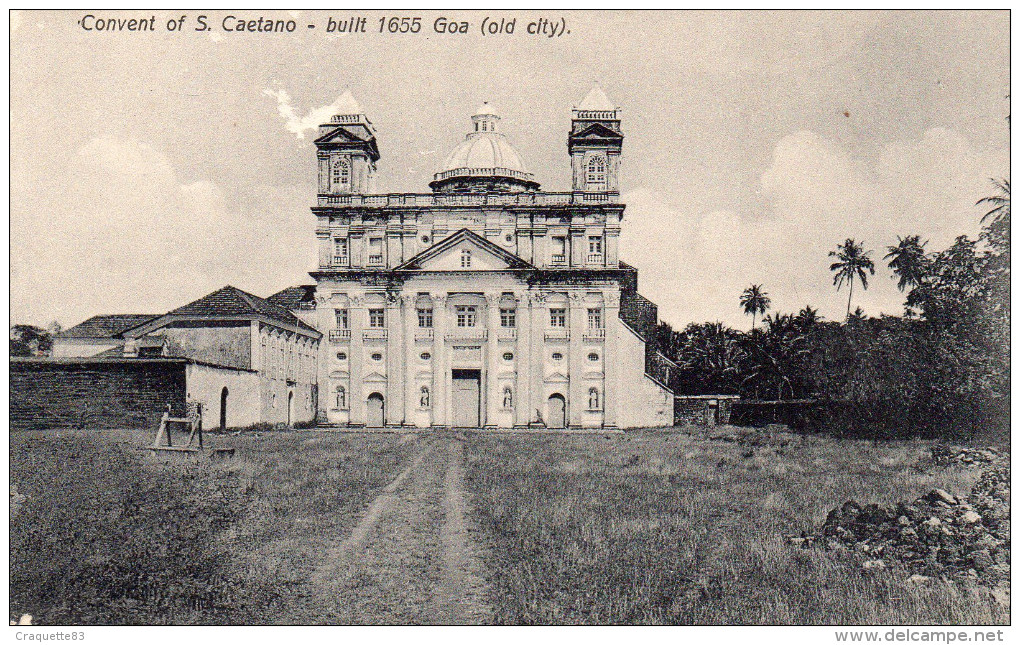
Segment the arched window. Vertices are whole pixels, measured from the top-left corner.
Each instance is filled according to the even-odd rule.
[[[341,410],[346,409],[347,405],[346,388],[342,385],[338,385],[336,388],[336,407]]]
[[[503,398],[503,409],[513,409],[513,390],[509,386],[504,389]]]
[[[595,387],[591,387],[589,390],[589,410],[600,410],[600,401],[599,390]]]
[[[420,389],[420,408],[425,409],[430,408],[430,389],[426,386],[422,386]]]
[[[604,158],[600,155],[591,157],[588,162],[587,167],[586,183],[593,184],[604,184],[606,181],[606,163]]]
[[[351,171],[349,161],[345,158],[340,158],[334,162],[332,180],[333,186],[337,188],[349,188]]]

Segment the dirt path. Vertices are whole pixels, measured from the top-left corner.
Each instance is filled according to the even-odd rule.
[[[477,551],[472,543],[466,514],[468,505],[463,477],[464,445],[457,437],[430,437],[408,467],[387,486],[369,506],[360,522],[342,542],[328,552],[313,578],[320,606],[328,607],[328,614],[312,621],[339,624],[475,624],[488,622],[490,613],[485,601],[486,588]]]
[[[444,482],[443,510],[445,519],[439,533],[442,550],[442,578],[436,592],[437,622],[448,624],[480,624],[490,621],[491,611],[486,602],[486,582],[481,573],[481,557],[470,536],[467,516],[467,494],[464,487],[464,447],[461,439],[453,438],[447,445],[448,462]]]
[[[328,552],[325,561],[329,564],[318,570],[313,578],[313,582],[321,583],[337,576],[344,565],[349,565],[352,561],[365,546],[369,537],[381,518],[395,503],[395,494],[415,469],[419,467],[424,460],[430,457],[436,446],[430,445],[415,456],[410,465],[388,484],[369,506],[365,515],[355,527],[349,537],[336,547]]]

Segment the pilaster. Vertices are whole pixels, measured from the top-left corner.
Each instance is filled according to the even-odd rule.
[[[531,374],[537,369],[532,336],[532,297],[526,292],[516,294],[517,304],[516,320],[518,327],[518,346],[517,377],[514,386],[514,409],[515,426],[523,427],[528,425],[531,420],[533,410],[530,406]]]
[[[603,353],[603,367],[604,389],[602,405],[604,413],[604,426],[610,428],[618,427],[622,413],[623,400],[621,394],[621,371],[619,355],[620,341],[620,335],[623,331],[619,315],[620,299],[618,284],[610,290],[604,291],[604,302],[605,308],[604,315],[605,335]]]
[[[584,363],[584,353],[583,338],[585,327],[587,323],[587,314],[582,292],[572,291],[569,295],[569,305],[568,316],[570,335],[568,348],[569,374],[569,392],[567,425],[571,427],[583,427],[583,417],[587,404],[587,400],[583,377]]]
[[[450,355],[451,351],[445,340],[449,323],[447,308],[447,294],[432,295],[434,324],[435,330],[434,334],[433,371],[433,382],[432,403],[434,407],[432,422],[434,427],[449,427],[451,422],[449,411],[452,397],[451,390],[452,383],[451,376]]]
[[[351,331],[350,350],[348,358],[350,370],[350,386],[348,394],[349,399],[348,403],[350,419],[349,423],[353,426],[364,426],[366,422],[366,401],[367,393],[364,386],[364,371],[365,355],[363,339],[363,331],[367,326],[367,312],[361,295],[356,295],[350,298],[350,308],[348,315]]]
[[[404,425],[404,373],[406,366],[403,356],[404,336],[404,321],[401,303],[401,297],[395,293],[387,293],[385,308],[385,321],[387,330],[386,349],[385,354],[387,365],[387,395],[386,399],[387,425]]]
[[[533,293],[530,311],[531,317],[531,325],[532,367],[529,406],[529,417],[531,421],[537,421],[536,411],[540,411],[544,417],[545,412],[544,397],[545,357],[544,330],[548,323],[548,314],[546,306],[546,295],[541,293]]]
[[[486,361],[485,394],[485,404],[483,408],[486,412],[485,418],[481,420],[484,427],[495,427],[497,423],[498,407],[501,403],[498,388],[499,355],[500,351],[498,340],[499,326],[499,311],[500,293],[485,293],[486,309],[486,324],[487,336],[486,345],[487,351]]]

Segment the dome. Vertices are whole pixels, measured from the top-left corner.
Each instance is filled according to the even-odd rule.
[[[523,190],[537,187],[519,154],[502,133],[496,130],[500,117],[487,101],[477,108],[472,117],[472,129],[465,138],[447,157],[431,185],[435,189],[455,187],[454,190],[486,189],[493,190]],[[497,179],[506,181],[493,182]]]
[[[471,132],[449,155],[441,168],[440,173],[460,169],[506,169],[523,173],[527,173],[527,169],[516,150],[501,133],[485,132]]]

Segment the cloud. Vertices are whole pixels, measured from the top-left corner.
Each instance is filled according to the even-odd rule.
[[[929,249],[945,248],[959,234],[977,235],[981,211],[973,204],[988,191],[988,179],[1009,167],[1005,153],[977,151],[962,135],[949,129],[931,128],[920,137],[887,143],[871,156],[852,153],[846,146],[810,131],[793,132],[776,142],[769,166],[760,174],[761,213],[750,215],[728,210],[699,210],[691,204],[674,202],[660,193],[637,189],[622,196],[628,206],[621,236],[621,257],[641,269],[641,291],[660,305],[660,316],[675,325],[717,319],[734,326],[749,327],[736,303],[740,291],[750,283],[762,283],[772,297],[774,311],[793,312],[810,303],[832,320],[845,314],[847,290],[837,292],[832,285],[828,253],[849,236],[865,243],[877,267],[868,291],[855,290],[854,303],[872,315],[902,313],[903,299],[884,261],[885,247],[895,243],[897,235],[918,234],[930,240]]]
[[[291,101],[290,95],[283,89],[276,90],[264,89],[263,94],[276,99],[279,114],[285,121],[285,128],[299,139],[304,139],[306,131],[314,131],[320,124],[328,122],[330,118],[337,113],[337,106],[340,100],[339,98],[331,104],[310,110],[303,116],[299,116]]]
[[[164,153],[141,141],[102,137],[87,141],[72,158],[67,177],[65,210],[53,214],[54,228],[44,239],[31,239],[32,251],[12,256],[12,298],[15,302],[40,298],[56,305],[51,315],[68,326],[96,313],[161,312],[182,304],[229,283],[263,296],[308,277],[305,272],[315,265],[313,222],[298,191],[262,186],[245,192],[243,201],[210,180],[183,181]]]

